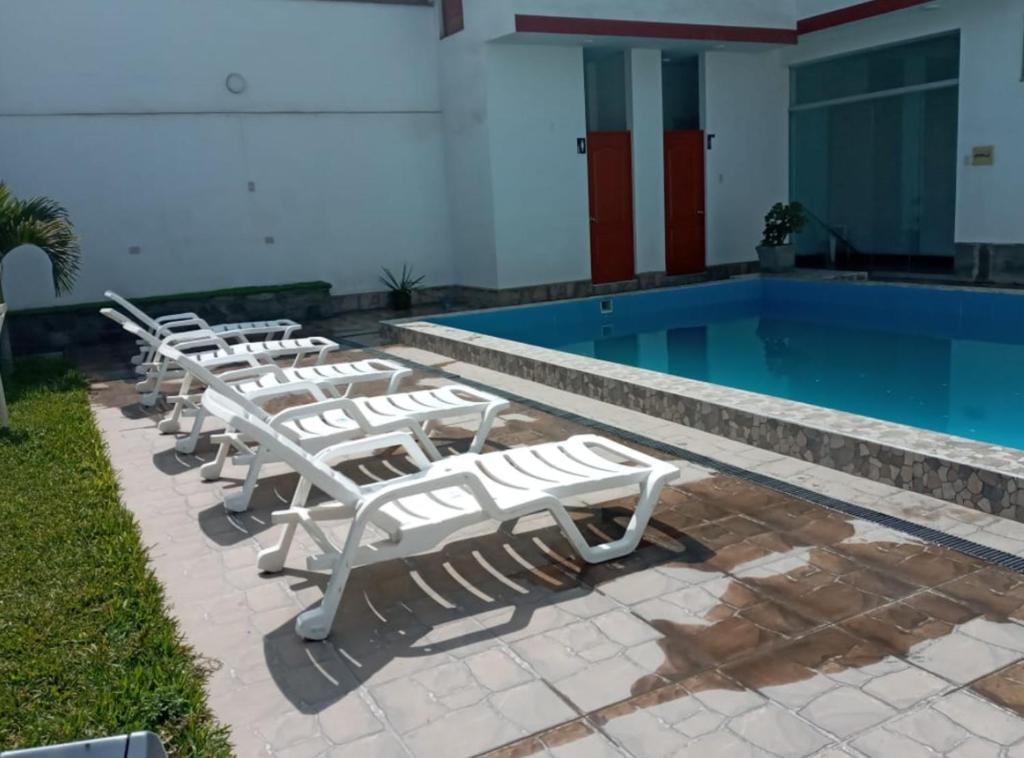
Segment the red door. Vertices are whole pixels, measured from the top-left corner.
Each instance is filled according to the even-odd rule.
[[[590,132],[588,136],[588,153],[592,279],[595,284],[614,282],[633,279],[635,274],[632,193],[631,140],[629,132]]]
[[[683,274],[700,272],[705,269],[705,203],[704,180],[704,134],[701,130],[666,131],[664,144],[665,172],[666,238],[666,273],[671,274]]]

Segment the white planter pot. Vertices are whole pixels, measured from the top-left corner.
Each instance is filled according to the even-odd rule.
[[[760,271],[769,273],[791,271],[795,265],[795,248],[792,244],[780,246],[760,246],[756,248],[760,263]]]

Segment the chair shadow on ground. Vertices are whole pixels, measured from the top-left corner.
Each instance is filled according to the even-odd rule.
[[[318,713],[366,682],[395,679],[500,645],[498,638],[525,636],[576,622],[572,604],[607,603],[596,591],[601,584],[669,561],[703,564],[715,553],[684,533],[654,518],[648,528],[648,534],[658,534],[657,542],[643,541],[634,553],[622,559],[594,565],[583,563],[551,519],[536,516],[514,528],[502,527],[485,534],[469,534],[431,553],[355,569],[350,579],[330,636],[324,643],[305,642],[295,634],[294,617],[264,636],[264,655],[273,680],[290,702],[303,713]],[[616,538],[632,514],[631,508],[619,506],[573,511],[573,516],[589,541],[598,542]],[[281,574],[267,579],[286,582],[294,592],[321,595],[330,575],[301,569],[302,557],[297,554]]]
[[[199,438],[195,451],[191,454],[178,452],[173,444],[168,448],[155,453],[152,458],[155,467],[161,472],[170,476],[179,475],[197,469],[206,463],[214,459],[217,448],[210,440],[212,434],[217,432],[204,432]],[[186,435],[182,434],[175,437],[168,434],[167,439],[172,440],[184,439]],[[190,421],[185,422],[186,431]]]

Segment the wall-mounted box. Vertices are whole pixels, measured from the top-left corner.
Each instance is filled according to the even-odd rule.
[[[972,148],[971,160],[971,164],[977,166],[989,166],[994,165],[994,156],[995,150],[994,146],[976,146]]]

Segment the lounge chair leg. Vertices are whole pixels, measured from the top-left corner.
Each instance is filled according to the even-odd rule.
[[[501,408],[491,408],[486,412],[470,445],[469,452],[474,453],[480,453],[493,425],[495,420],[500,412]]]
[[[225,508],[232,512],[243,512],[248,510],[253,492],[257,483],[261,468],[267,457],[265,450],[261,447],[250,465],[241,489],[225,496],[224,501]]]
[[[180,420],[186,405],[189,401],[187,397],[190,387],[192,378],[190,374],[186,374],[182,381],[178,396],[174,398],[172,410],[170,414],[158,423],[158,430],[162,433],[166,434],[177,433],[180,429]]]
[[[157,427],[162,434],[173,434],[181,428],[181,415],[188,401],[188,390],[191,386],[191,374],[185,374],[181,382],[181,386],[176,397],[174,399],[174,407],[171,411],[170,415],[158,424]]]
[[[572,519],[562,506],[551,508],[550,511],[567,537],[581,557],[589,563],[598,563],[619,558],[634,551],[642,538],[650,518],[659,500],[663,487],[672,476],[652,477],[643,483],[633,515],[626,527],[623,535],[617,540],[596,545],[589,545]]]
[[[193,422],[192,428],[188,436],[177,441],[175,446],[177,451],[184,454],[193,454],[198,444],[198,441],[206,418],[209,414],[200,406]]]
[[[257,567],[259,571],[269,573],[277,573],[283,570],[287,556],[297,528],[297,523],[289,523],[285,527],[281,537],[277,545],[261,550],[258,556]]]
[[[296,632],[302,637],[309,640],[324,640],[329,634],[336,614],[351,570],[347,557],[343,554],[338,556],[321,604],[316,608],[306,611],[299,615],[296,622]]]
[[[224,440],[219,446],[215,458],[209,462],[200,467],[200,474],[203,479],[207,481],[212,481],[220,478],[225,463],[230,450],[230,443]]]
[[[141,392],[145,393],[139,402],[144,406],[149,407],[154,406],[160,395],[160,389],[165,379],[167,362],[163,361],[159,364],[159,368],[154,376],[150,376],[142,383],[135,387]]]
[[[172,410],[170,414],[159,422],[157,426],[158,430],[161,434],[174,434],[180,431],[180,418],[182,414],[182,408],[183,404],[179,402],[175,402]]]
[[[425,430],[417,423],[414,422],[409,424],[409,428],[412,432],[416,440],[430,459],[434,461],[438,461],[442,459],[442,455]]]

